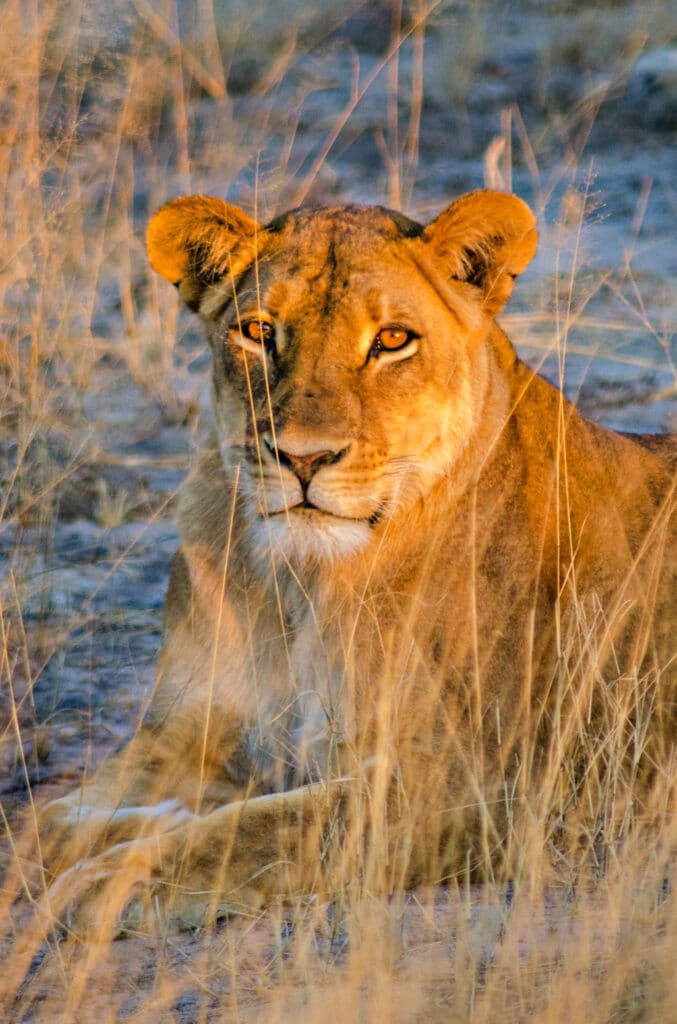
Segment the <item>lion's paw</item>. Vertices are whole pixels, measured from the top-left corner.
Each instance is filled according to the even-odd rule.
[[[154,839],[122,844],[96,857],[80,862],[60,876],[50,888],[40,904],[45,926],[60,926],[70,934],[89,941],[104,941],[139,932],[193,930],[229,916],[258,909],[261,902],[259,893],[240,890],[231,894],[224,891],[223,885],[209,885],[206,879],[195,879],[195,885],[181,884],[162,872],[162,861],[158,841]]]
[[[80,937],[107,940],[121,933],[125,925],[131,927],[135,921],[142,923],[144,915],[139,911],[149,900],[151,893],[150,881],[153,862],[144,854],[143,845],[130,843],[118,846],[104,854],[77,863],[58,877],[40,902],[40,912],[46,924],[55,924]]]
[[[193,816],[178,799],[168,799],[155,805],[121,806],[112,810],[99,808],[67,797],[52,802],[43,809],[40,820],[40,835],[44,862],[52,876],[57,876],[84,860],[88,860],[120,845],[128,845],[137,840],[144,841],[152,836],[158,837],[188,822]]]

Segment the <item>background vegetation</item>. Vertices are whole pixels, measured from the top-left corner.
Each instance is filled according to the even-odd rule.
[[[622,429],[673,430],[677,421],[677,354],[672,336],[675,213],[674,156],[677,78],[671,5],[660,0],[553,1],[447,0],[318,1],[166,0],[3,0],[0,4],[0,700],[0,805],[5,826],[4,863],[9,870],[33,803],[69,786],[129,734],[144,707],[159,639],[160,613],[175,534],[171,510],[185,470],[207,427],[206,353],[194,326],[145,263],[143,235],[148,215],[165,199],[188,190],[221,194],[264,219],[292,204],[340,199],[385,203],[425,220],[459,193],[485,184],[515,189],[537,209],[542,229],[541,256],[522,281],[503,321],[527,358],[568,389],[587,413]],[[48,936],[39,949],[22,947],[22,914],[1,905],[4,1020],[138,1021],[323,1020],[608,1022],[673,1020],[677,916],[671,892],[671,826],[657,827],[606,851],[585,886],[548,848],[534,846],[521,884],[513,893],[491,886],[418,892],[394,898],[272,909],[259,918],[228,921],[213,932],[180,936],[137,936],[118,944],[86,948]],[[666,770],[663,797],[674,780]]]

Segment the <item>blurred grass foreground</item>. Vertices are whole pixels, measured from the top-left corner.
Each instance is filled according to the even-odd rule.
[[[430,0],[306,4],[300,0],[139,0],[103,2],[0,0],[0,233],[0,808],[4,829],[0,866],[10,874],[34,805],[74,785],[132,732],[148,702],[175,529],[172,515],[180,483],[209,425],[206,349],[194,324],[146,265],[143,238],[149,214],[168,198],[188,191],[220,194],[264,220],[293,205],[341,200],[381,203],[426,220],[457,194],[484,185],[516,191],[538,212],[541,250],[502,320],[527,361],[564,388],[587,415],[622,430],[677,429],[677,349],[674,342],[677,91],[674,9],[662,0],[550,0]],[[13,1022],[214,1021],[507,1021],[671,1024],[676,1018],[677,915],[673,894],[675,825],[608,846],[585,882],[550,848],[528,866],[517,888],[461,886],[327,905],[311,901],[185,935],[138,935],[119,943],[90,946],[47,934],[39,952],[22,945],[22,915],[3,894],[0,942],[2,1019]],[[665,802],[675,778],[666,769]]]

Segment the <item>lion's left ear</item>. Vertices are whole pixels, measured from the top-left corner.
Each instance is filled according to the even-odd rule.
[[[510,296],[515,277],[524,270],[535,254],[538,236],[535,226],[536,220],[526,203],[514,195],[486,190],[478,190],[462,197],[437,216],[425,229],[423,238],[437,263],[442,263],[448,276],[481,288],[484,294],[483,307],[492,316],[500,312]]]
[[[256,237],[258,226],[244,211],[216,197],[200,195],[178,197],[162,206],[152,217],[147,230],[147,246],[150,263],[154,270],[179,288],[180,295],[191,309],[198,310],[204,289],[228,271],[238,273],[238,266],[250,262],[256,255]]]

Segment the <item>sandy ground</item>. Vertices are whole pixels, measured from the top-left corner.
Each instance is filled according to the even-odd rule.
[[[677,82],[659,8],[641,51],[637,6],[608,4],[595,15],[610,42],[590,44],[590,20],[564,4],[542,5],[480,4],[482,21],[473,27],[471,5],[432,19],[425,41],[424,85],[418,154],[401,178],[402,205],[411,216],[429,217],[460,192],[491,182],[510,185],[539,210],[543,241],[535,264],[520,282],[503,321],[524,356],[557,381],[562,343],[567,343],[565,386],[589,415],[620,429],[658,431],[677,427],[676,348],[668,327],[674,319],[675,229],[674,153]],[[144,707],[152,682],[169,561],[177,540],[171,513],[181,481],[208,423],[207,369],[195,328],[185,317],[175,360],[172,402],[156,400],[115,363],[101,367],[82,413],[96,439],[97,457],[79,463],[60,486],[57,513],[48,526],[7,516],[0,524],[0,585],[4,607],[14,622],[9,655],[14,692],[2,691],[0,704],[8,719],[0,752],[0,799],[10,821],[17,822],[30,788],[37,799],[70,786],[129,734]],[[307,45],[272,91],[261,97],[255,87],[265,69],[254,43],[230,66],[232,99],[227,106],[203,95],[190,100],[191,130],[210,136],[210,162],[195,161],[188,184],[183,169],[167,157],[164,199],[191,187],[250,204],[257,175],[264,211],[271,214],[296,199],[392,202],[393,182],[385,167],[381,134],[393,87],[386,71],[376,72],[388,47],[389,9],[376,3],[360,9],[327,39]],[[259,974],[295,936],[293,926],[271,913],[269,920],[225,923],[208,941],[199,936],[154,940],[131,939],[111,947],[112,963],[97,964],[95,952],[67,950],[65,957],[91,956],[88,1013],[73,1008],[72,1020],[142,1019],[143,1000],[157,999],[156,1021],[260,1020],[268,984]],[[384,1020],[414,1020],[422,1009],[420,986],[411,993],[409,960],[427,961],[440,1019],[451,1020],[439,971],[457,937],[459,917],[473,922],[463,941],[478,942],[485,924],[497,937],[503,906],[474,897],[460,914],[457,896],[443,893],[432,896],[434,928],[414,897],[402,904],[400,926],[417,928],[417,943],[395,945],[401,989],[384,997]],[[5,1020],[58,1020],[63,1013],[63,965],[53,950],[34,963],[28,993]],[[339,984],[342,946],[328,935],[327,909],[314,930],[313,971],[324,962],[330,987]],[[103,280],[96,298],[96,329],[113,342],[122,329],[119,304]],[[531,155],[520,143],[516,113],[512,112],[512,165],[494,142],[513,104],[535,149]],[[575,322],[569,331],[557,330],[556,288],[565,308],[571,268],[576,267]],[[228,118],[250,123],[247,159],[228,151]],[[279,1019],[297,1019],[292,1008],[304,979],[286,979]],[[313,166],[341,112],[349,111],[345,127],[316,171]],[[403,96],[411,77],[413,50],[407,43],[400,52],[399,73]],[[284,176],[279,170],[289,119],[297,124]],[[123,497],[122,522],[108,527],[105,512],[117,495]],[[105,44],[118,29],[114,5],[98,29]],[[559,936],[576,927],[567,909],[550,918]],[[140,167],[134,181],[141,210],[152,191]],[[2,437],[0,472],[11,475],[12,440]],[[11,701],[20,705],[21,749],[12,726]],[[307,1019],[314,1019],[319,995],[305,992]],[[271,12],[261,23],[270,34],[277,28]],[[347,1005],[336,1020],[358,1020]],[[634,45],[645,65],[627,57]],[[237,995],[230,982],[238,971]]]

